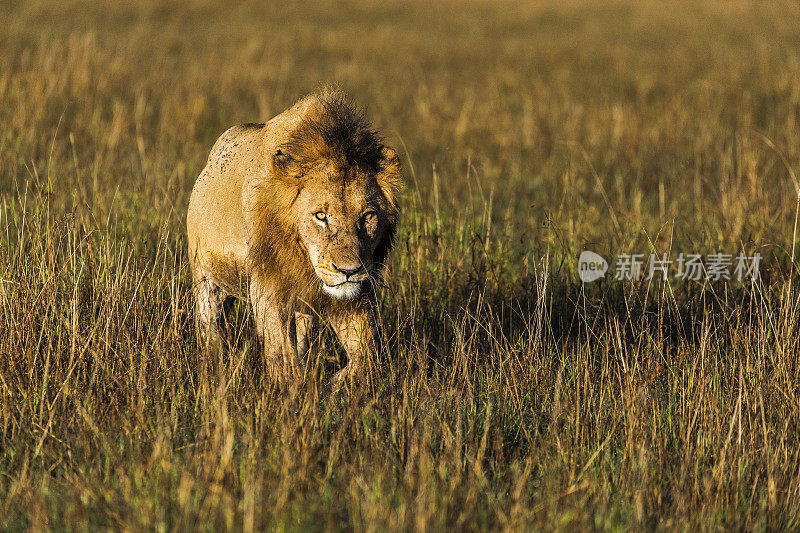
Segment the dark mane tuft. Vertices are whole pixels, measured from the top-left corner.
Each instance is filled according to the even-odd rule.
[[[304,173],[323,161],[332,162],[344,175],[347,169],[353,167],[366,172],[379,172],[382,159],[382,141],[362,112],[341,91],[325,90],[310,97],[315,101],[288,141],[279,147],[290,159],[286,162],[297,172]]]

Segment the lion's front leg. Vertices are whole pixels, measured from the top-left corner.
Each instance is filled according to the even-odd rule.
[[[372,375],[372,367],[376,365],[380,338],[376,314],[373,308],[359,310],[353,314],[335,315],[329,319],[331,326],[337,335],[348,356],[348,364],[334,376],[334,385],[339,386],[345,382],[354,380],[365,374]]]
[[[297,358],[294,346],[290,339],[290,335],[295,328],[294,321],[294,314],[282,301],[278,301],[274,292],[268,290],[256,282],[252,282],[250,288],[250,300],[253,312],[256,331],[262,343],[265,362],[270,374],[279,379],[290,379],[298,370]]]
[[[220,322],[222,317],[224,304],[227,295],[206,274],[196,274],[193,289],[195,300],[195,320],[198,339],[202,347],[206,349],[213,347],[222,347],[222,335],[220,329]]]
[[[298,312],[294,312],[295,324],[295,336],[294,344],[298,358],[304,360],[310,348],[311,340],[311,335],[317,321],[314,315]]]

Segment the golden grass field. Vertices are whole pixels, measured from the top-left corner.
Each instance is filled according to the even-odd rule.
[[[513,530],[771,530],[800,528],[800,282],[794,269],[800,164],[800,6],[797,2],[567,1],[400,1],[286,2],[0,0],[0,529],[7,530]],[[403,159],[407,184],[402,221],[381,305],[390,356],[375,388],[331,393],[330,377],[342,364],[336,343],[316,341],[303,381],[281,391],[265,379],[244,306],[237,308],[232,350],[225,357],[207,358],[197,349],[186,255],[185,214],[189,193],[215,139],[232,124],[267,120],[324,83],[337,84],[359,102]],[[762,253],[764,262],[757,282],[619,281],[579,282],[576,256],[588,248],[609,257],[625,252]]]

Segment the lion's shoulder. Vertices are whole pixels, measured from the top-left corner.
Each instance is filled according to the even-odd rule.
[[[234,164],[250,162],[254,162],[257,155],[261,139],[260,133],[266,124],[260,123],[247,123],[231,127],[222,134],[215,142],[208,157],[207,166],[213,168],[224,171]]]

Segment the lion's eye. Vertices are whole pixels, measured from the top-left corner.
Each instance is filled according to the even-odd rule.
[[[373,221],[376,216],[376,212],[366,212],[362,217],[363,224],[368,224]]]
[[[321,211],[314,213],[314,217],[319,221],[324,222],[327,220],[327,215],[324,211]]]

